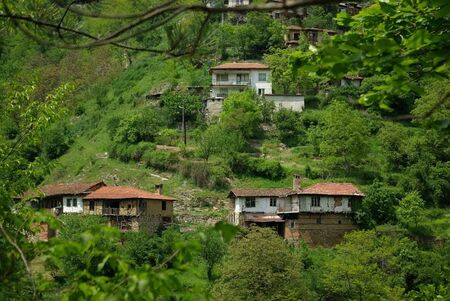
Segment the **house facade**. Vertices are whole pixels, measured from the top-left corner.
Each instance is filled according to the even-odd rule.
[[[253,224],[260,226],[273,228],[287,240],[296,240],[303,239],[311,245],[331,246],[339,243],[344,234],[357,228],[352,219],[351,213],[365,195],[357,187],[350,183],[319,183],[307,188],[301,188],[300,179],[297,175],[294,179],[293,188],[271,189],[233,189],[228,196],[232,199],[234,211],[230,216],[230,221],[236,225],[247,226]]]
[[[25,194],[26,199],[30,197],[32,206],[38,209],[52,210],[59,214],[64,213],[83,213],[83,200],[86,195],[106,185],[102,180],[97,182],[85,183],[64,183],[45,185],[38,188],[36,192],[29,192]]]
[[[286,46],[290,46],[297,47],[301,42],[301,36],[305,37],[309,44],[316,45],[322,41],[325,36],[329,36],[337,34],[337,32],[333,30],[317,28],[309,28],[298,26],[287,26],[287,33],[284,38]]]
[[[174,198],[156,193],[152,193],[128,186],[105,186],[93,192],[84,198],[83,205],[83,214],[100,215],[107,217],[109,225],[118,228],[123,231],[145,231],[149,233],[154,233],[159,227],[173,222],[173,207]]]

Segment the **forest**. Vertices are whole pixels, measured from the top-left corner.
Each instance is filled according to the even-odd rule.
[[[449,56],[450,42],[450,3],[446,0],[358,0],[359,12],[342,11],[340,2],[324,0],[261,1],[53,0],[18,1],[0,1],[0,300],[426,300],[450,300],[450,151],[449,136],[450,102]],[[366,194],[351,216],[358,229],[349,233],[334,247],[313,246],[304,241],[288,242],[269,227],[239,227],[228,223],[231,188],[291,188],[293,175],[301,175],[305,188],[321,182],[354,183]],[[36,210],[23,195],[44,184],[100,181],[110,185],[129,185],[150,191],[163,182],[165,194],[175,197],[174,222],[154,233],[122,231],[110,226],[104,216],[65,214],[56,216],[47,210]],[[258,62],[268,66],[274,95],[303,95],[305,106],[301,112],[279,107],[252,89],[228,94],[219,115],[207,116],[204,103],[211,89],[211,68],[229,62]],[[296,45],[287,46],[286,37],[291,26],[322,29],[319,42],[311,43],[307,36],[301,35]],[[37,224],[46,224],[58,233],[47,241],[36,240]],[[341,85],[342,78],[362,78],[360,85]]]

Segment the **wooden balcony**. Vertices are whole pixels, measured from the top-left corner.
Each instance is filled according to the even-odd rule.
[[[103,208],[102,213],[104,215],[119,215],[120,208]]]

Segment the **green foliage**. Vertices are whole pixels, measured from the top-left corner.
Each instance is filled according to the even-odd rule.
[[[153,143],[145,142],[140,142],[136,144],[128,144],[116,143],[112,144],[110,151],[110,157],[117,159],[124,162],[128,162],[133,161],[138,162],[143,158],[145,162],[148,159],[146,154],[153,153],[156,147]]]
[[[253,158],[246,154],[239,153],[235,153],[229,160],[229,164],[232,171],[237,174],[244,175],[257,176],[265,178],[274,180],[278,180],[284,178],[286,174],[285,171],[279,162],[273,160],[269,160],[261,158]]]
[[[414,257],[417,253],[417,245],[413,242],[406,238],[398,238],[376,234],[375,231],[356,231],[346,236],[344,242],[336,247],[336,253],[334,258],[327,265],[324,272],[324,288],[327,293],[327,298],[333,299],[388,300],[401,300],[404,288],[405,274],[402,269],[414,263]]]
[[[280,23],[272,19],[268,14],[257,12],[251,12],[247,14],[245,23],[239,26],[223,25],[220,28],[217,39],[222,53],[222,58],[233,57],[246,60],[251,59],[256,59],[260,58],[272,48],[281,48],[283,45],[283,28]]]
[[[58,124],[52,127],[47,131],[46,130],[45,138],[43,139],[41,148],[45,158],[52,160],[57,158],[64,154],[70,147],[73,142],[72,134],[66,123],[61,123],[63,124]]]
[[[176,146],[180,141],[180,131],[176,129],[175,129],[164,128],[159,131],[158,135],[155,140],[156,143],[162,145]]]
[[[362,205],[356,214],[356,219],[360,225],[361,225],[365,228],[371,228],[377,225],[385,224],[389,223],[393,224],[397,222],[396,213],[396,209],[402,196],[402,193],[396,189],[386,186],[382,183],[378,182],[374,182],[369,188],[366,195],[362,201]]]
[[[220,124],[212,124],[204,131],[200,138],[198,142],[198,155],[199,157],[208,161],[209,157],[213,155],[219,155],[224,158],[228,157],[234,152],[240,151],[242,148],[244,143],[242,138],[240,134],[236,132],[231,132],[227,130]]]
[[[359,74],[383,75],[383,83],[361,97],[360,102],[369,105],[377,105],[383,109],[389,110],[403,106],[392,102],[402,96],[410,94],[422,94],[423,90],[419,86],[416,80],[420,78],[440,78],[448,72],[448,59],[445,50],[448,46],[448,33],[442,30],[448,26],[448,2],[438,0],[427,0],[415,1],[402,0],[398,1],[375,1],[373,5],[363,10],[356,16],[352,17],[344,13],[338,14],[337,23],[341,26],[347,26],[350,30],[341,35],[336,35],[327,43],[315,50],[305,53],[297,52],[293,57],[294,67],[339,79],[348,73]]]
[[[143,153],[142,159],[145,163],[146,167],[151,167],[160,170],[174,170],[177,165],[178,161],[178,157],[176,153],[167,151],[152,150],[148,150]]]
[[[302,126],[301,119],[301,114],[292,110],[281,108],[274,116],[274,124],[276,125],[280,141],[290,147],[296,146],[304,142],[304,138],[305,134]]]
[[[167,122],[173,125],[182,120],[183,107],[184,107],[185,121],[195,121],[199,114],[202,104],[201,100],[196,96],[190,95],[189,93],[181,91],[170,91],[164,93],[161,97],[161,106],[166,114]]]
[[[369,133],[365,119],[360,112],[353,109],[347,104],[339,102],[333,102],[325,111],[323,115],[322,125],[318,128],[311,129],[309,135],[309,140],[313,141],[313,137],[319,141],[320,154],[324,159],[326,165],[331,173],[338,174],[345,170],[346,173],[360,169],[365,164],[369,150],[369,140],[368,142]]]
[[[300,261],[291,253],[283,240],[269,228],[252,228],[249,232],[239,238],[230,246],[228,255],[225,256],[218,270],[219,277],[215,283],[213,289],[213,295],[216,300],[305,300],[309,294],[302,280]]]
[[[211,189],[224,189],[228,188],[229,184],[229,180],[228,179],[231,175],[231,171],[229,167],[222,162],[218,162],[214,163],[189,161],[183,161],[180,165],[180,172],[184,177],[192,179],[195,184],[200,187],[207,187]]]
[[[112,137],[115,142],[126,143],[136,143],[142,141],[146,141],[153,142],[163,124],[160,114],[154,110],[150,109],[144,109],[140,114],[136,115],[129,115],[123,116],[119,123],[118,127],[113,131],[116,134]]]
[[[405,197],[400,200],[399,205],[396,211],[397,217],[399,221],[403,226],[408,227],[417,227],[420,222],[422,221],[423,217],[423,212],[425,204],[421,198],[418,192],[410,192]]]
[[[221,122],[226,130],[242,135],[245,139],[254,137],[259,132],[262,119],[262,115],[260,107],[257,105],[255,92],[251,90],[248,90],[243,92],[231,94],[224,103],[220,117],[221,118]]]
[[[330,6],[326,7],[327,6],[312,6],[308,8],[307,15],[302,22],[302,25],[306,27],[324,28],[329,29],[334,29],[336,26],[334,19],[334,16],[336,12],[334,7]]]

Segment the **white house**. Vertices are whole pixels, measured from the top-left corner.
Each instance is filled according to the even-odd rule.
[[[241,6],[249,5],[251,1],[249,0],[224,0],[224,6],[228,7],[232,7]]]
[[[272,84],[270,81],[270,76],[271,76],[269,67],[263,64],[257,63],[227,63],[211,68],[210,71],[212,76],[211,97],[214,98],[224,98],[232,92],[237,92],[249,88],[253,88],[258,95],[272,94]]]

